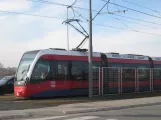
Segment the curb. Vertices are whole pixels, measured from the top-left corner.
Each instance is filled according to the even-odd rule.
[[[76,114],[81,113],[94,112],[105,111],[116,110],[129,108],[140,107],[149,106],[161,104],[161,102],[157,102],[155,103],[149,103],[143,104],[131,105],[125,106],[113,107],[99,108],[93,108],[89,109],[79,110],[71,111],[73,110],[69,111],[63,111],[64,114]]]

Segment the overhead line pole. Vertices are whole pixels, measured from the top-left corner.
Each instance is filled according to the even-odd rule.
[[[69,52],[69,28],[67,23],[67,49]],[[67,6],[67,20],[68,22],[68,18],[69,14],[68,16],[68,10],[69,8]]]
[[[92,2],[91,1],[93,0],[89,0],[89,44],[88,55],[89,69],[89,98],[92,98],[93,94],[93,73],[92,58],[93,55],[92,50],[93,52],[92,47]]]

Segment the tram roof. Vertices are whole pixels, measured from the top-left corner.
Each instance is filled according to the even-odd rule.
[[[64,49],[55,49],[49,48],[51,49],[45,49],[39,50],[39,54],[46,55],[44,54],[55,55],[61,55],[76,56],[88,56],[88,52],[84,51],[76,51],[70,50],[68,51]],[[126,59],[141,60],[149,60],[149,57],[147,56],[139,55],[131,54],[127,54],[111,53],[106,53],[105,56],[106,54],[107,58],[111,58],[122,59]],[[93,52],[93,57],[101,57],[101,53],[97,52]],[[152,60],[156,60],[161,61],[161,57],[152,57]]]
[[[152,57],[152,60],[157,61],[161,61],[161,57]]]
[[[106,53],[107,58],[111,58],[124,59],[129,59],[142,60],[149,60],[149,57],[148,56],[138,55],[130,54],[126,54],[112,53]]]
[[[44,49],[39,51],[44,54],[57,55],[63,55],[76,56],[88,56],[88,52],[82,51],[78,51],[68,50],[70,51],[64,50],[50,49]],[[93,57],[101,57],[101,53],[93,52]]]

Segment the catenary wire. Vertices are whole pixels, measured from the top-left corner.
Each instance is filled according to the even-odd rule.
[[[123,21],[126,21],[118,18],[114,18],[115,19],[119,20],[121,23],[124,24],[124,26],[125,26],[130,29],[128,29],[135,32],[140,32],[141,33],[141,31],[135,30],[136,29],[131,28],[126,24]],[[86,18],[84,18],[84,16],[82,17],[82,15],[78,11],[76,13],[81,16],[81,17],[86,20],[87,23],[87,19]],[[122,30],[125,30],[124,28],[118,28],[118,27],[114,27],[114,26],[108,26],[108,27],[116,28],[116,29],[122,29]],[[143,25],[143,26],[147,26],[151,28],[153,28],[156,29],[157,27],[153,27],[148,25]],[[135,24],[141,24],[136,22],[127,21],[132,23],[135,23]],[[155,33],[149,33],[154,35]],[[142,32],[142,33],[146,33],[146,32]],[[106,24],[105,27],[107,27]],[[159,35],[159,34],[156,34],[156,35]],[[113,17],[112,17],[113,18]],[[100,25],[100,24],[99,24]],[[141,25],[142,25],[142,24]],[[103,25],[102,25],[103,26]],[[159,28],[158,28],[159,29]],[[127,29],[126,29],[127,30]],[[147,33],[148,34],[148,33]]]
[[[119,19],[122,23],[123,24],[128,28],[129,28],[129,29],[117,27],[108,25],[97,24],[92,22],[93,25],[95,25],[99,26],[112,28],[117,29],[129,31],[133,31],[134,32],[147,34],[159,36],[161,36],[160,34],[151,33],[147,32],[139,31],[131,28],[127,25],[120,19]],[[79,14],[79,12],[75,12],[78,14],[81,16],[83,15]],[[88,23],[86,22],[88,21],[84,22],[82,23]],[[83,18],[84,18],[84,17],[83,16]]]
[[[124,8],[128,10],[129,10],[143,14],[153,17],[161,19],[161,17],[159,16],[154,15],[144,12],[134,9],[120,5],[112,2],[110,2],[108,3],[119,7],[120,7]],[[109,2],[106,0],[102,0],[100,1]]]
[[[121,21],[119,20],[124,21],[126,21],[133,24],[136,24],[144,26],[155,29],[161,29],[161,28],[159,28],[157,27],[144,24],[143,24],[136,22],[131,21],[122,19],[115,17],[111,17],[109,18],[115,19]]]
[[[130,31],[138,33],[142,33],[151,35],[160,36],[161,36],[161,34],[158,34],[146,32],[136,30],[132,30],[124,28],[117,27],[109,25],[105,25],[101,24],[93,23],[93,25],[104,27],[112,28],[122,30]]]
[[[42,15],[32,14],[22,12],[18,12],[8,11],[0,10],[0,12],[6,13],[17,14],[25,15],[29,16],[38,17],[49,18],[54,19],[52,18],[57,19],[61,19],[65,20],[65,18],[52,16],[46,16]]]
[[[15,14],[20,14],[29,16],[40,17],[54,19],[60,19],[65,20],[66,18],[57,17],[49,16],[45,16],[39,15],[31,14],[20,12],[16,12],[8,11],[0,10],[0,12],[10,13]],[[93,23],[93,25],[95,25],[105,27],[117,29],[131,31],[139,33],[149,34],[159,36],[161,36],[160,34],[151,33],[139,31],[137,30],[131,30],[123,28],[115,27],[116,26],[105,25]],[[84,22],[87,23],[89,22]]]
[[[70,5],[69,4],[65,4],[54,2],[49,1],[45,0],[25,0],[28,1],[35,2],[47,4],[57,5],[66,7],[70,7]],[[74,6],[71,7],[79,9],[89,11],[89,9],[87,8],[85,8]],[[91,10],[94,12],[99,12],[96,10]]]
[[[55,2],[53,2],[45,0],[25,0],[27,1],[38,2],[42,3],[49,4],[57,5],[67,7],[71,5],[68,5]],[[160,25],[161,25],[161,24],[151,21],[148,21],[136,18],[126,16],[113,14],[109,14],[112,15],[113,15],[126,18],[138,21],[140,21],[153,24]],[[84,8],[73,6],[71,7],[84,10],[89,11],[89,9],[88,8]],[[94,10],[93,8],[92,12],[98,12],[98,10]]]
[[[125,18],[126,18],[138,21],[149,23],[157,25],[161,25],[161,24],[154,22],[140,19],[126,16],[115,14],[109,14],[111,15],[120,17]]]
[[[121,0],[123,1],[130,4],[141,7],[142,8],[153,11],[153,12],[160,13],[161,13],[160,11],[155,10],[148,7],[146,7],[142,5],[131,2],[127,0]],[[159,15],[160,15],[161,14],[159,14]]]

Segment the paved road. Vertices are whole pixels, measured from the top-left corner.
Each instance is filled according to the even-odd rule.
[[[38,119],[24,119],[27,120],[161,120],[161,104],[157,105],[141,107],[132,108],[116,110],[106,111],[94,112],[82,114],[69,115],[63,116],[57,116],[49,117]]]
[[[26,104],[22,103],[24,102],[18,101],[8,101],[0,100],[0,111],[3,110],[3,111],[6,110],[19,110],[28,109],[31,108],[29,109],[33,108],[32,109],[45,107],[44,105],[40,105]]]

